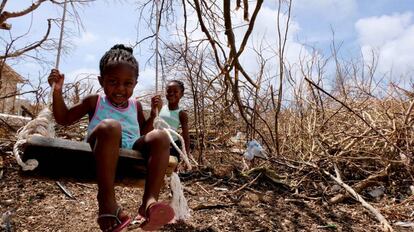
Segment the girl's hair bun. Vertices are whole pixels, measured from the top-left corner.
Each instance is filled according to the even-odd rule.
[[[131,53],[132,55],[133,53],[133,49],[130,47],[128,47],[123,44],[118,44],[114,45],[111,49],[112,50],[118,49],[127,51]]]
[[[136,77],[138,77],[139,70],[138,63],[134,56],[133,55],[133,49],[122,44],[115,44],[110,50],[106,52],[102,58],[101,58],[99,66],[100,70],[100,75],[104,77],[105,70],[109,67],[115,65],[122,64],[126,64],[133,68],[136,72],[135,73]]]

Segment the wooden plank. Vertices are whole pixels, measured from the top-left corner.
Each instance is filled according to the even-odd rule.
[[[66,179],[71,181],[91,183],[96,181],[95,159],[88,143],[68,140],[57,138],[50,138],[33,135],[27,141],[23,148],[23,153],[22,158],[24,161],[28,159],[35,159],[39,161],[39,165],[35,170],[28,172],[22,172],[22,176],[57,180]],[[134,150],[120,149],[120,156],[118,163],[116,177],[116,182],[118,185],[139,186],[143,186],[145,176],[147,171],[145,159],[142,154]],[[177,166],[177,158],[170,155],[169,165],[166,172],[166,176],[170,176]]]
[[[89,144],[84,142],[69,140],[58,138],[51,138],[35,135],[30,136],[26,143],[24,150],[24,153],[28,152],[32,149],[42,149],[42,151],[46,151],[53,150],[54,152],[64,150],[70,151],[73,153],[80,153],[82,154],[87,153],[91,153],[91,149]],[[123,157],[140,160],[144,160],[143,156],[140,152],[133,150],[124,149],[120,148],[120,156]]]

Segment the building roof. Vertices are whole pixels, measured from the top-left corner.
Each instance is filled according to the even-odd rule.
[[[16,72],[15,70],[5,63],[0,63],[0,69],[2,65],[3,66],[1,76],[3,77],[7,77],[6,81],[14,80],[15,81],[21,83],[25,82],[24,81],[23,77]]]

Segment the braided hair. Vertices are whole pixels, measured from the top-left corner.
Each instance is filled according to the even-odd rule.
[[[100,69],[100,75],[103,76],[105,72],[109,67],[121,64],[124,64],[129,66],[135,70],[136,78],[138,78],[139,69],[137,61],[133,55],[133,49],[122,44],[116,44],[108,51],[104,54],[100,61],[99,67]]]
[[[171,83],[176,83],[179,87],[182,92],[183,93],[184,93],[185,87],[184,88],[184,83],[182,81],[176,80],[172,80],[168,82]]]

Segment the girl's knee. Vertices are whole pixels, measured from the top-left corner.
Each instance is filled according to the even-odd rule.
[[[148,134],[149,139],[149,143],[155,145],[165,148],[169,148],[170,141],[169,140],[168,133],[163,130],[161,130],[155,129]]]
[[[108,135],[112,136],[121,135],[122,128],[120,123],[117,121],[113,119],[104,119],[97,125],[97,129],[99,132],[99,134]]]

